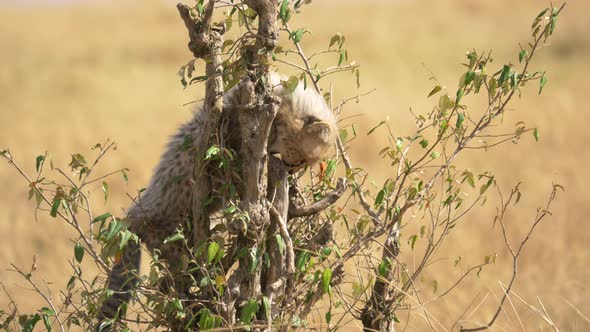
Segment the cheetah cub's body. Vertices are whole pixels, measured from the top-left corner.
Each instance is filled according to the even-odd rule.
[[[201,137],[202,127],[206,120],[206,114],[199,109],[191,120],[181,126],[177,133],[171,138],[147,188],[129,209],[127,218],[130,230],[136,233],[149,250],[159,249],[161,253],[160,257],[166,260],[172,271],[179,271],[182,252],[182,247],[176,242],[164,244],[164,240],[175,232],[191,214],[193,185],[192,176],[196,151],[193,143],[206,138]],[[304,89],[301,83],[292,94],[285,90],[280,83],[280,77],[273,73],[270,78],[274,88],[272,92],[282,100],[272,126],[267,150],[271,154],[279,154],[284,163],[294,169],[314,163],[326,157],[335,140],[337,133],[336,119],[320,94],[311,89]],[[99,319],[114,318],[119,305],[129,300],[129,292],[136,282],[131,271],[139,269],[140,249],[138,245],[130,243],[126,249],[121,260],[115,264],[109,278],[109,288],[116,293],[104,302]],[[224,95],[223,115],[229,126],[229,145],[235,149],[240,136],[235,134],[239,129],[238,117],[239,89],[233,88]]]

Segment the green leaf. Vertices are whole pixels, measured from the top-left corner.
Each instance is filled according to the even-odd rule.
[[[254,272],[259,265],[260,261],[259,248],[254,247],[249,250],[249,254],[251,261],[248,267],[249,274],[250,273],[254,273]]]
[[[510,85],[512,89],[516,89],[518,81],[517,78],[517,74],[516,72],[512,72],[510,76]]]
[[[38,173],[40,169],[43,164],[43,163],[45,159],[45,155],[40,155],[36,157],[36,170]]]
[[[300,29],[298,29],[294,31],[290,34],[290,38],[295,42],[293,43],[299,43],[301,40],[304,34],[307,32],[311,34],[312,33],[308,30],[304,28]]]
[[[241,322],[245,324],[249,324],[252,320],[252,318],[257,312],[259,308],[259,304],[254,300],[250,299],[247,304],[243,307],[241,315]]]
[[[262,302],[263,306],[263,309],[267,316],[267,317],[271,317],[270,312],[271,314],[271,303],[270,299],[266,296],[263,296]]]
[[[446,119],[442,119],[440,122],[439,129],[439,136],[442,136],[446,131],[449,126],[448,121]]]
[[[414,235],[410,236],[409,240],[409,244],[410,244],[412,250],[414,249],[416,241],[418,237],[415,233]]]
[[[86,164],[87,163],[84,156],[80,154],[72,154],[72,158],[70,163],[69,166],[74,170],[78,169],[76,168],[84,167]]]
[[[104,194],[105,202],[107,201],[109,193],[109,188],[108,183],[103,181],[101,187]]]
[[[369,131],[367,134],[367,135],[371,135],[375,130],[387,122],[383,121],[381,121],[381,122],[370,130]]]
[[[475,183],[474,176],[472,172],[467,172],[466,177],[468,184],[473,188],[475,188]]]
[[[34,197],[36,192],[37,192],[36,188],[32,185],[31,185],[28,192],[28,200],[30,200]]]
[[[322,278],[321,281],[322,285],[322,289],[324,293],[329,293],[330,291],[330,283],[332,279],[332,270],[328,267],[326,268],[325,268],[322,274]]]
[[[82,244],[78,242],[75,245],[74,250],[74,254],[75,260],[79,263],[81,263],[84,255],[84,248]]]
[[[183,306],[181,300],[177,298],[176,298],[171,301],[170,302],[171,306],[177,310],[183,310]]]
[[[43,316],[42,314],[43,321],[47,332],[51,332],[52,330],[52,325],[49,316],[44,314]]]
[[[291,94],[294,92],[297,87],[299,83],[299,79],[295,76],[290,76],[287,81],[285,81],[281,80],[281,84],[283,88],[289,92]]]
[[[126,169],[122,169],[121,171],[126,184],[128,184],[128,169],[124,168]]]
[[[456,97],[456,102],[455,100],[456,105],[459,105],[460,101],[462,98],[464,94],[464,90],[463,89],[459,89],[457,92]]]
[[[403,139],[400,137],[399,136],[396,140],[396,147],[398,152],[401,152],[403,147]]]
[[[44,314],[50,316],[55,316],[55,311],[52,309],[47,307],[43,307],[40,311]]]
[[[182,233],[178,232],[166,238],[163,242],[164,244],[178,241],[184,239],[184,235]]]
[[[325,177],[329,179],[332,177],[335,171],[337,166],[336,161],[332,160],[329,160],[327,163],[325,171]]]
[[[465,74],[464,86],[465,85],[469,85],[474,79],[476,75],[474,71],[470,70]]]
[[[378,272],[379,276],[383,277],[387,277],[388,272],[389,273],[391,265],[389,260],[387,259],[382,261],[381,261],[378,267]]]
[[[205,160],[209,160],[218,155],[220,151],[220,148],[216,145],[212,145],[214,146],[209,147],[205,153]]]
[[[509,79],[510,75],[511,69],[509,65],[504,65],[500,75],[500,77],[498,81],[498,85],[500,86]]]
[[[332,316],[332,315],[331,311],[327,311],[329,312],[326,312],[325,317],[327,325],[328,324],[330,324]]]
[[[414,199],[414,196],[415,198],[417,194],[418,196],[418,189],[419,188],[413,187],[409,189],[408,190],[408,200]]]
[[[475,65],[477,61],[478,57],[477,53],[474,51],[470,51],[467,53],[467,57],[470,61],[468,68],[471,70]]]
[[[231,28],[233,25],[233,19],[232,14],[230,14],[226,17],[225,22],[226,28],[226,32],[228,32]],[[224,41],[224,45],[225,47],[225,43]]]
[[[497,84],[497,80],[494,78],[490,78],[489,83],[489,93],[491,97],[495,96],[496,92]]]
[[[285,249],[286,245],[281,235],[280,234],[276,234],[276,238],[279,251],[281,255],[283,254]]]
[[[287,11],[289,10],[288,4],[289,6],[289,0],[283,0],[283,1],[281,4],[279,12],[279,16],[283,21],[287,22],[285,19],[287,15]]]
[[[537,18],[540,18],[545,15],[545,14],[549,9],[547,8],[543,10],[537,15]]]
[[[222,211],[226,215],[230,215],[234,213],[236,210],[237,212],[237,208],[235,205],[231,205]]]
[[[339,56],[338,67],[340,67],[342,63],[346,60],[346,51],[345,49],[341,49],[339,53]]]
[[[208,77],[206,75],[202,75],[200,76],[196,76],[192,78],[189,82],[190,85],[197,82],[202,82],[206,81]]]
[[[375,207],[377,208],[381,206],[384,200],[386,193],[387,195],[387,190],[388,189],[384,188],[380,190],[375,200]]]
[[[427,148],[427,147],[429,143],[429,141],[425,139],[422,139],[419,143],[422,148]]]
[[[93,223],[100,221],[103,222],[107,219],[112,216],[112,214],[108,212],[94,218],[92,222]]]
[[[528,52],[525,50],[521,50],[519,53],[519,63],[523,63],[521,62],[525,59]]]
[[[113,219],[109,224],[108,228],[106,232],[105,239],[106,241],[110,241],[118,234],[121,229],[123,229],[124,225],[116,219],[114,217]]]
[[[463,123],[465,119],[465,113],[458,113],[456,124],[456,128],[461,128]]]
[[[549,33],[550,35],[553,34],[556,27],[557,16],[556,15],[552,15],[550,22],[550,31]]]
[[[338,48],[340,49],[341,48],[343,44],[345,39],[342,34],[338,33],[331,37],[329,47],[330,48],[335,45],[338,44]]]
[[[540,137],[539,131],[538,128],[535,128],[533,132],[534,137],[537,142],[539,141]]]
[[[345,129],[341,129],[339,135],[340,139],[342,142],[346,142],[346,141],[348,137],[348,131]]]
[[[24,322],[20,324],[23,325],[23,332],[31,332],[35,329],[34,328],[37,323],[41,318],[37,313],[30,318],[27,315],[19,317],[19,323],[22,318],[24,318]]]
[[[204,1],[203,0],[199,0],[198,2],[197,0],[196,6],[197,12],[198,10],[199,15],[202,15],[204,11],[204,4],[203,6]]]
[[[185,66],[181,67],[181,68],[178,73],[178,77],[180,78],[180,81],[184,89],[185,88],[186,88],[188,84],[184,75],[185,73]]]
[[[119,250],[123,250],[127,245],[128,241],[130,240],[133,235],[129,230],[124,230],[126,231],[121,232],[118,239],[118,248]]]
[[[430,155],[431,158],[434,159],[438,159],[436,158],[440,157],[440,153],[435,151],[433,151]]]
[[[441,91],[442,89],[442,87],[438,85],[434,87],[430,92],[427,97],[428,98],[437,93]]]
[[[439,103],[438,105],[441,112],[445,112],[450,106],[451,108],[451,102],[449,97],[447,94],[443,94],[439,99]]]
[[[542,91],[547,82],[547,76],[546,78],[545,73],[543,73],[543,75],[540,80],[540,84],[539,93],[540,95]]]
[[[494,182],[494,178],[492,177],[490,177],[487,182],[487,183],[481,186],[480,191],[480,195],[483,195],[487,190]]]
[[[61,199],[55,198],[57,199],[54,199],[50,213],[50,216],[54,218],[57,216],[58,210],[59,207],[61,203]]]
[[[220,245],[216,242],[211,242],[208,247],[207,252],[207,262],[210,264],[214,260],[218,253],[220,249]]]
[[[67,288],[68,290],[72,290],[74,285],[75,285],[76,278],[73,275],[69,280],[67,284]]]

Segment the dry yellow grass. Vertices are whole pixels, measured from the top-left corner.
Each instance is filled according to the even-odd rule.
[[[131,181],[126,187],[121,178],[111,181],[112,198],[106,206],[97,199],[94,210],[120,212],[129,203],[124,194],[144,187],[168,137],[179,123],[189,116],[189,108],[182,105],[201,96],[200,86],[182,90],[175,73],[191,57],[186,49],[187,36],[173,6],[150,1],[93,7],[13,8],[0,7],[0,125],[0,148],[8,147],[29,172],[34,170],[34,157],[48,150],[58,166],[67,164],[70,152],[88,152],[91,145],[110,137],[118,142],[118,150],[101,166],[103,172],[124,167],[131,169]],[[563,14],[551,47],[541,50],[534,66],[549,73],[549,82],[543,95],[538,96],[535,88],[526,89],[523,100],[514,103],[515,112],[503,121],[508,129],[519,119],[540,128],[542,140],[536,144],[530,136],[516,145],[507,145],[488,152],[466,153],[459,162],[477,172],[492,170],[505,190],[520,180],[526,198],[509,214],[509,222],[515,231],[524,231],[554,183],[561,183],[566,189],[553,208],[553,216],[541,226],[525,250],[515,291],[533,305],[539,296],[561,331],[590,331],[590,305],[590,228],[585,221],[590,212],[585,166],[589,163],[587,98],[590,51],[590,21],[586,18],[590,3],[572,0]],[[305,39],[304,48],[311,51],[325,48],[331,35],[337,31],[346,35],[350,57],[362,64],[361,92],[377,87],[377,91],[345,110],[347,115],[363,115],[344,122],[356,121],[362,133],[387,116],[400,135],[411,131],[413,125],[407,108],[422,113],[430,110],[432,101],[425,98],[432,85],[423,64],[427,64],[448,87],[454,87],[462,69],[459,65],[467,48],[493,49],[498,64],[516,59],[517,43],[526,40],[531,19],[545,3],[502,1],[463,1],[314,1],[291,24],[310,28],[314,35]],[[43,300],[19,286],[24,284],[14,273],[7,271],[10,263],[29,267],[34,253],[40,257],[37,276],[62,288],[69,277],[67,263],[72,254],[72,231],[44,216],[35,221],[32,205],[26,201],[27,186],[5,162],[0,167],[0,278],[25,310],[39,309]],[[451,268],[454,257],[464,255],[464,267],[481,261],[483,256],[498,251],[498,262],[445,298],[427,306],[439,331],[448,330],[472,300],[491,294],[469,321],[487,322],[502,292],[497,281],[507,282],[511,271],[509,256],[503,249],[498,229],[491,230],[493,201],[470,215],[437,255],[444,260],[431,268],[419,286],[426,297],[431,296],[430,280],[436,279],[444,290],[463,270]],[[389,170],[375,155],[387,143],[372,137],[360,137],[350,149],[355,164],[369,169],[374,179],[382,179]],[[514,303],[522,326],[508,303],[495,329],[500,331],[549,330],[549,326],[522,305]],[[332,79],[338,98],[357,94],[349,73]],[[426,330],[421,311],[412,311],[411,331]],[[1,295],[0,308],[5,308],[8,300]]]

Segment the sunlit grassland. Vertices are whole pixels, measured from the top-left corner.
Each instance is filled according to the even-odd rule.
[[[126,167],[130,169],[130,180],[127,186],[120,175],[110,181],[111,197],[105,205],[99,186],[93,206],[97,214],[107,210],[120,215],[130,201],[125,195],[145,186],[167,139],[178,124],[188,118],[193,104],[182,106],[202,97],[202,86],[193,86],[183,90],[176,76],[177,69],[189,60],[186,32],[173,6],[151,2],[96,7],[0,8],[0,149],[8,148],[27,171],[34,172],[34,157],[48,150],[56,166],[66,167],[71,152],[93,155],[89,147],[110,137],[118,143],[118,149],[104,161],[97,174]],[[541,138],[537,143],[531,135],[520,141],[486,151],[467,152],[458,162],[476,172],[493,171],[505,192],[519,181],[525,197],[510,213],[507,220],[517,240],[532,220],[537,207],[544,203],[553,183],[561,183],[566,190],[554,205],[553,216],[544,223],[524,251],[515,292],[535,306],[539,297],[558,326],[565,331],[590,329],[590,322],[584,320],[568,303],[590,317],[590,227],[586,221],[590,208],[586,166],[590,160],[587,103],[590,50],[590,22],[586,17],[590,4],[573,0],[564,12],[551,45],[541,50],[532,68],[548,72],[549,82],[540,97],[536,86],[528,87],[501,124],[509,132],[520,119],[540,130]],[[303,45],[308,54],[325,49],[335,31],[345,35],[349,58],[361,64],[361,87],[357,89],[353,75],[344,72],[320,82],[325,90],[332,84],[337,100],[375,89],[373,93],[345,107],[340,126],[354,125],[359,137],[349,146],[353,164],[367,169],[378,184],[393,170],[376,153],[388,144],[382,130],[366,137],[368,130],[386,118],[395,135],[407,135],[415,128],[409,109],[416,113],[428,113],[437,99],[425,98],[435,82],[429,81],[431,71],[453,92],[464,69],[460,64],[467,49],[493,50],[496,66],[517,61],[518,43],[526,42],[532,17],[547,3],[528,1],[366,1],[315,1],[291,21],[293,27],[308,27],[313,35],[305,35]],[[503,248],[498,227],[492,228],[496,200],[492,195],[486,205],[471,212],[437,255],[440,259],[417,285],[425,300],[433,296],[432,280],[438,280],[439,292],[449,287],[469,265],[479,264],[485,255],[499,253],[496,264],[467,279],[461,288],[426,306],[437,329],[449,329],[470,303],[489,295],[470,321],[487,322],[502,292],[499,282],[507,282],[511,272],[510,258]],[[37,253],[40,267],[35,275],[62,288],[69,278],[67,260],[72,258],[71,231],[42,213],[36,222],[32,203],[26,201],[27,187],[23,180],[5,162],[0,167],[0,279],[26,311],[41,307],[42,299],[22,287],[16,274],[8,271],[10,262],[27,268]],[[549,330],[541,320],[515,299],[514,307],[526,330]],[[497,326],[499,331],[523,330],[510,304]],[[412,310],[414,331],[423,328],[422,310]],[[323,66],[336,65],[337,55],[322,56]],[[476,111],[480,103],[465,98],[465,103]],[[1,295],[0,308],[6,307],[7,298]],[[464,256],[458,268],[453,263],[458,256]],[[409,246],[404,246],[405,254],[412,261]],[[401,234],[404,245],[410,234]],[[420,215],[412,217],[419,223]]]

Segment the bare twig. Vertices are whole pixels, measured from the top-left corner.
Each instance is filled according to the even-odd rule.
[[[32,279],[31,273],[25,273],[20,269],[13,264],[10,265],[14,268],[14,271],[21,275],[34,289],[35,292],[40,295],[51,308],[55,314],[55,317],[59,325],[61,332],[65,332],[64,326],[59,316],[59,312],[54,305],[51,299],[51,295],[47,295],[42,291],[39,288],[36,284]]]
[[[326,209],[330,206],[334,204],[342,195],[346,189],[346,179],[340,178],[337,182],[335,189],[329,193],[319,200],[309,205],[305,206],[296,206],[293,202],[289,208],[289,218],[293,218],[307,216],[315,214],[320,212]]]
[[[498,217],[498,221],[502,226],[503,232],[502,232],[505,243],[513,259],[513,269],[511,278],[501,299],[497,309],[491,319],[486,325],[475,328],[465,328],[461,327],[461,332],[472,332],[485,330],[491,327],[495,322],[499,315],[502,311],[503,305],[507,298],[512,288],[518,273],[518,260],[526,243],[527,243],[535,229],[546,216],[551,214],[549,209],[552,203],[556,199],[557,190],[562,188],[558,185],[553,185],[552,191],[546,203],[544,208],[538,210],[537,214],[532,224],[524,238],[518,246],[518,249],[514,250],[510,246],[505,229],[503,218],[504,213],[508,206],[517,196],[517,191],[513,190],[507,201],[501,208],[501,213]]]

